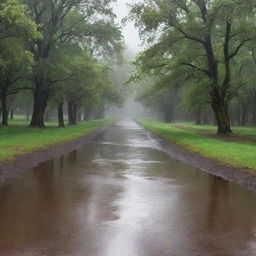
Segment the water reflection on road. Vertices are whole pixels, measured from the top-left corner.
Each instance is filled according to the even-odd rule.
[[[14,179],[0,189],[0,256],[7,256],[163,256],[247,256],[256,255],[256,196],[235,185],[196,169],[179,161],[172,159],[159,149],[159,145],[142,129],[130,120],[117,123],[113,128],[109,129],[80,149],[69,154],[44,163]]]

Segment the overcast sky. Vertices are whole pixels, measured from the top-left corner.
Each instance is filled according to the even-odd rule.
[[[123,34],[126,44],[130,50],[131,49],[133,52],[137,52],[141,49],[140,45],[141,43],[139,38],[138,31],[131,22],[123,28]],[[122,19],[128,14],[129,10],[127,6],[127,4],[134,3],[135,0],[117,0],[117,2],[115,4],[115,8],[114,10],[118,18],[118,20],[120,23]]]

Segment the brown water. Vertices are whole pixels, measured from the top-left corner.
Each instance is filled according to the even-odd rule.
[[[44,163],[11,181],[0,189],[0,256],[146,256],[242,256],[256,255],[256,196],[231,183],[222,180],[171,158],[158,149],[159,145],[143,130],[132,121],[122,121],[96,138],[92,142],[69,154]]]

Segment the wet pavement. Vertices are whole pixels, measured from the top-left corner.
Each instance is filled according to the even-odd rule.
[[[126,120],[118,123],[95,138],[92,142],[69,154],[46,162],[10,181],[0,188],[0,256],[170,256],[256,256],[256,195],[246,191],[239,186],[225,181],[171,158],[162,151],[157,141],[151,138],[149,134],[132,121]]]

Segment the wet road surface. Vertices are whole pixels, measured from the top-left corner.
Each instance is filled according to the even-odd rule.
[[[0,256],[168,256],[256,256],[256,196],[236,185],[222,180],[176,160],[172,159],[159,149],[158,143],[132,121],[121,121],[78,150],[66,155],[44,163],[12,180],[0,188]]]

